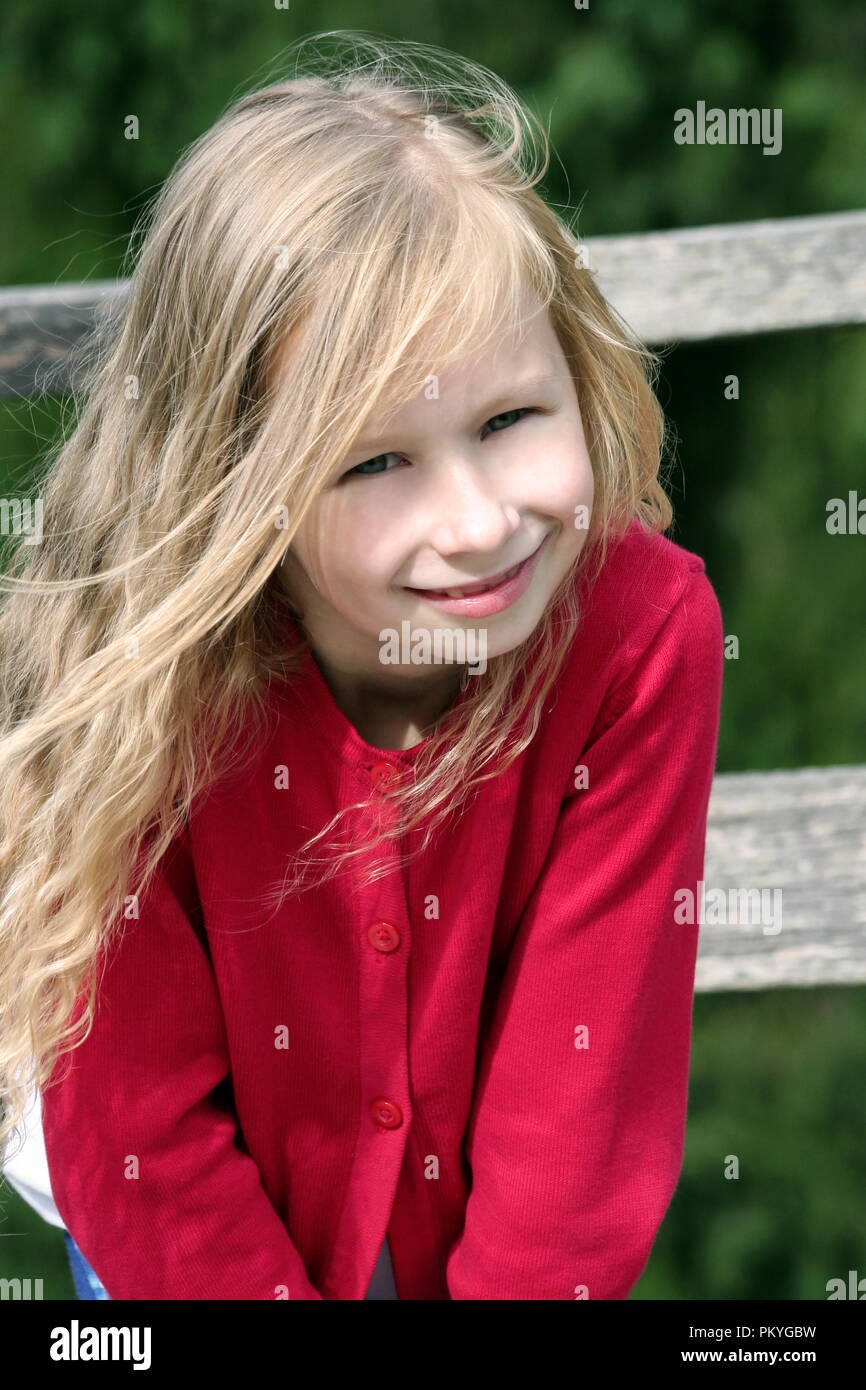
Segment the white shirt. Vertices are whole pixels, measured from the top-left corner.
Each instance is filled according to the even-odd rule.
[[[65,1224],[59,1214],[52,1194],[41,1123],[41,1100],[38,1091],[31,1092],[25,1119],[8,1141],[6,1153],[14,1155],[4,1159],[2,1175],[16,1192],[49,1224],[66,1230]],[[24,1143],[17,1149],[17,1135],[23,1133]]]

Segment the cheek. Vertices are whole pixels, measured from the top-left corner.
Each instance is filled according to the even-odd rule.
[[[594,482],[590,460],[582,441],[576,441],[571,432],[566,438],[560,437],[541,444],[532,463],[533,492],[537,499],[536,508],[566,521],[573,517],[576,504],[591,506],[594,493]]]
[[[356,596],[362,587],[379,579],[382,573],[381,538],[382,519],[380,510],[371,505],[362,505],[346,496],[330,498],[305,525],[297,555],[323,596],[342,600],[348,594]]]

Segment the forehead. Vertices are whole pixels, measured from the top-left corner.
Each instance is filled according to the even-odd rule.
[[[458,413],[465,408],[476,409],[481,401],[492,400],[499,394],[527,390],[560,380],[567,371],[567,363],[547,309],[541,308],[525,321],[518,332],[509,329],[495,336],[479,350],[449,364],[438,373],[432,367],[424,386],[410,398],[371,416],[369,429],[364,430],[364,441],[371,438],[384,419],[390,427],[396,424],[414,422],[425,412],[436,412],[439,417],[452,411]]]
[[[342,456],[364,458],[395,447],[395,436],[399,435],[400,447],[409,448],[419,437],[428,438],[430,428],[476,428],[479,415],[490,416],[523,406],[556,404],[571,374],[548,307],[524,281],[515,302],[497,294],[493,304],[493,319],[473,302],[473,285],[464,290],[464,302],[457,307],[458,325],[442,305],[411,341],[410,351],[391,374],[380,375],[374,386],[372,379],[354,417],[358,433],[349,428]],[[313,343],[309,335],[317,331],[316,315],[306,314],[281,336],[274,348],[273,369],[268,382],[282,395],[283,375],[297,351]]]
[[[508,325],[484,342],[478,351],[470,351],[456,363],[450,363],[442,372],[440,381],[455,385],[468,376],[481,377],[491,371],[523,374],[544,368],[549,369],[562,358],[562,352],[546,306],[533,304],[518,324]]]
[[[295,353],[308,326],[308,317],[302,317],[295,322],[290,329],[282,334],[274,346],[271,367],[268,383],[271,390],[278,390],[290,362]]]

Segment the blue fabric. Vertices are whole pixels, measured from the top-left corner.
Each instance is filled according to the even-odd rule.
[[[79,1300],[110,1300],[110,1297],[69,1232],[65,1229],[64,1234],[75,1289]],[[393,1276],[389,1247],[386,1239],[383,1243],[365,1299],[377,1301],[398,1299]]]
[[[374,1271],[365,1298],[372,1301],[399,1300],[394,1279],[390,1248],[386,1237],[383,1241]]]
[[[107,1292],[95,1273],[85,1259],[81,1251],[68,1231],[64,1231],[71,1270],[76,1292],[79,1300],[110,1300]]]

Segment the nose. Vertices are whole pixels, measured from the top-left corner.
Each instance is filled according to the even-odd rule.
[[[505,543],[520,527],[520,515],[515,505],[504,497],[500,497],[482,470],[463,460],[453,460],[448,466],[439,470],[430,495],[425,501],[425,510],[430,518],[429,542],[442,555],[482,552],[493,555],[502,551]]]

